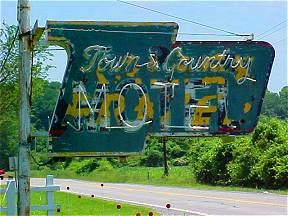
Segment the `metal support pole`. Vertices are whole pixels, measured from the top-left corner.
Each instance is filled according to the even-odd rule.
[[[169,176],[168,160],[167,157],[167,144],[166,146],[167,141],[167,137],[163,137],[162,139],[163,151],[163,163],[164,171],[163,175],[165,176]]]
[[[31,53],[30,18],[30,7],[29,0],[18,0],[18,15],[17,17],[19,25],[19,52],[20,58],[19,81],[19,116],[20,124],[19,135],[18,158],[18,215],[22,216],[26,215],[30,215],[30,168],[29,161],[30,129],[30,107],[31,75]]]

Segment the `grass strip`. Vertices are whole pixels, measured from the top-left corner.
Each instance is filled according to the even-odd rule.
[[[133,216],[139,213],[142,215],[147,215],[151,212],[153,212],[153,215],[159,216],[159,213],[152,209],[140,206],[117,202],[104,200],[102,199],[80,195],[72,194],[64,192],[54,192],[54,203],[60,205],[60,209],[55,210],[55,216],[59,215],[68,215],[66,216],[75,215],[86,215],[84,216],[93,215],[126,216]],[[31,196],[31,205],[46,205],[46,192],[33,192]],[[31,215],[38,216],[42,215],[46,215],[46,211],[31,211]],[[0,198],[2,207],[6,207],[6,200],[2,200],[3,196],[4,195],[0,194]],[[5,213],[0,213],[2,215]]]
[[[284,194],[288,194],[288,189],[275,190],[259,189],[246,187],[234,186],[225,186],[201,184],[196,182],[194,175],[189,167],[171,167],[168,172],[170,173],[168,177],[163,176],[163,167],[123,167],[121,168],[114,168],[110,170],[95,170],[89,173],[77,173],[73,171],[69,170],[52,170],[46,169],[38,171],[32,171],[32,177],[38,177],[45,178],[49,174],[53,174],[55,178],[64,178],[85,180],[99,182],[122,183],[131,183],[152,185],[163,186],[168,186],[187,187],[196,189],[211,190],[231,191],[254,192],[262,192],[267,191],[273,193]]]

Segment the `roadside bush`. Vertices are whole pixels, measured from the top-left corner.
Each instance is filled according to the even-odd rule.
[[[188,151],[188,157],[193,170],[196,171],[194,170],[195,166],[194,165],[198,162],[200,158],[205,152],[209,151],[214,142],[218,142],[218,138],[213,139],[209,138],[194,138],[190,143],[190,147]]]
[[[107,159],[104,158],[98,161],[98,166],[97,170],[102,171],[109,171],[113,170],[113,166],[111,164]]]
[[[69,170],[73,171],[78,174],[91,172],[92,171],[98,167],[97,159],[91,158],[87,159],[83,159],[79,158],[74,160],[73,160],[68,168]]]
[[[135,167],[139,166],[141,157],[142,156],[138,155],[136,156],[131,156],[127,158],[127,164],[125,164],[122,166],[120,167],[126,166],[131,167]]]
[[[162,147],[161,143],[160,142],[159,143],[157,138],[151,138],[145,150],[143,155],[140,159],[140,165],[150,167],[155,167],[162,166],[163,162],[163,155],[161,147]]]
[[[186,153],[184,149],[183,149],[178,145],[174,145],[170,150],[171,159],[172,158],[177,159],[175,158],[180,158],[186,154],[184,153]]]
[[[172,165],[175,166],[186,166],[190,163],[189,162],[186,157],[180,157],[182,158],[177,158],[172,160]]]
[[[227,169],[229,177],[229,180],[232,185],[249,186],[251,186],[251,183],[255,183],[252,176],[251,175],[251,170],[254,165],[256,162],[259,155],[256,148],[252,145],[249,137],[242,137],[238,139],[233,144],[233,153],[232,151],[233,158],[227,165]]]
[[[194,166],[194,170],[196,178],[197,181],[205,183],[214,184],[227,184],[228,180],[229,180],[229,176],[227,172],[227,165],[232,159],[232,148],[230,144],[224,143],[219,139],[215,139],[214,143],[210,143],[210,148],[205,148],[208,150],[207,151],[198,156],[198,160],[193,164]]]
[[[187,159],[187,153],[189,148],[190,142],[190,138],[169,138],[166,144],[167,154],[168,163],[173,165],[176,166],[184,166],[188,165],[189,161]],[[140,158],[139,164],[138,165],[150,167],[156,167],[163,166],[163,144],[161,138],[155,138],[155,137],[150,139],[147,145],[143,155]]]
[[[254,177],[257,184],[266,188],[272,188],[274,189],[284,187],[288,187],[288,135],[288,128],[287,121],[282,121],[278,119],[274,118],[269,118],[265,117],[267,118],[262,118],[260,123],[252,137],[252,142],[257,149],[259,155],[255,164],[252,168],[251,175]]]
[[[286,121],[282,121],[276,118],[274,118],[262,117],[262,118],[257,127],[254,133],[253,133],[251,141],[256,147],[262,150],[266,150],[267,149],[272,145],[274,144],[279,145],[284,144],[287,140],[288,136],[287,135],[288,131],[286,130],[288,129],[287,124],[287,119]]]
[[[255,178],[260,186],[267,188],[277,189],[278,188],[284,188],[284,187],[288,188],[288,145],[272,145],[268,150],[263,153],[259,159],[259,161],[254,165],[252,170],[252,174]]]
[[[215,184],[227,184],[241,186],[260,187],[276,189],[281,188],[288,188],[288,122],[273,118],[262,117],[260,122],[253,135],[237,138],[234,142],[224,143],[219,138],[207,139],[199,139],[197,143],[191,143],[191,147],[189,153],[189,159],[197,181],[204,183]]]
[[[163,156],[162,152],[159,151],[155,149],[152,149],[145,151],[144,155],[145,156],[140,159],[140,165],[143,165],[149,167],[157,167],[162,166],[163,162]]]

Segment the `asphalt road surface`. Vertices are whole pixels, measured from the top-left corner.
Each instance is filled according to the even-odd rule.
[[[249,215],[288,215],[287,206],[287,202],[288,196],[269,193],[234,192],[210,190],[198,190],[186,188],[156,186],[131,184],[109,183],[103,183],[103,187],[100,182],[96,182],[68,179],[54,179],[54,183],[60,186],[62,191],[67,192],[67,187],[69,186],[69,192],[89,196],[94,195],[101,198],[134,204],[147,206],[156,209],[161,213],[165,215]],[[44,185],[45,180],[33,178],[32,181],[32,186],[39,186]],[[168,202],[172,206],[169,210],[165,207]]]

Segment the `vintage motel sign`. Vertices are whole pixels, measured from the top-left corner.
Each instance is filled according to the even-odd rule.
[[[47,21],[48,42],[59,45],[66,49],[68,61],[60,93],[52,119],[49,131],[50,139],[50,150],[57,155],[128,155],[142,150],[146,136],[213,136],[246,134],[253,131],[256,126],[274,57],[274,48],[266,42],[248,41],[175,41],[178,28],[177,23],[111,22],[69,22]]]

